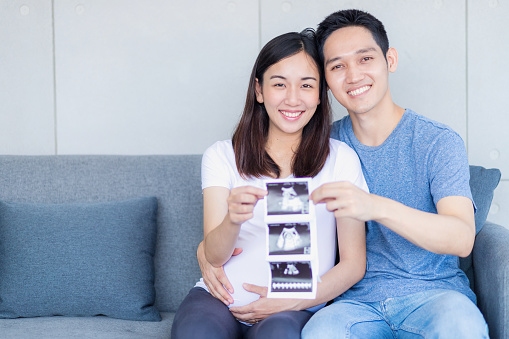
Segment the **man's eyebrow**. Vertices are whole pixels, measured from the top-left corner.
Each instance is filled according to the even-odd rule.
[[[369,48],[364,48],[356,51],[354,54],[358,55],[359,54],[376,51],[376,48],[372,47],[367,47]],[[325,64],[325,66],[326,66],[335,61],[343,59],[343,57],[342,56],[338,56],[327,60]]]

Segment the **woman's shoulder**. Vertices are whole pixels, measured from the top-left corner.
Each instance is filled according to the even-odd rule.
[[[212,145],[207,148],[206,152],[210,150],[217,151],[223,151],[232,150],[233,152],[233,148],[231,139],[226,139],[228,140],[222,140],[214,142]]]
[[[231,188],[236,172],[235,159],[231,140],[224,140],[222,141],[218,141],[211,145],[203,154],[201,170],[202,174],[202,189],[212,186],[217,186]]]
[[[330,145],[331,156],[332,155],[343,157],[345,156],[349,157],[353,156],[353,157],[357,158],[357,153],[349,146],[344,142],[340,141],[336,139],[331,138],[329,139]]]
[[[230,157],[234,155],[233,149],[232,142],[231,140],[220,140],[222,141],[217,141],[207,148],[204,153],[204,157],[217,156],[223,156]]]

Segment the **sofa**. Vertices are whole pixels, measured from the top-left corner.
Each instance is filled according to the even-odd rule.
[[[201,155],[111,156],[0,156],[0,338],[144,338],[169,338],[174,315],[181,301],[201,276],[196,259],[196,249],[202,238],[202,199],[200,179]],[[478,211],[476,215],[477,236],[473,252],[470,257],[461,260],[461,266],[467,273],[478,298],[478,304],[488,323],[492,338],[509,338],[509,230],[499,225],[485,221],[494,190],[500,179],[500,171],[471,165],[471,184]]]

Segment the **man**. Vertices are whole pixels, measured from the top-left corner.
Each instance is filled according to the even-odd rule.
[[[332,136],[345,142],[358,153],[371,195],[367,194],[344,182],[324,185],[312,193],[314,202],[327,201],[327,209],[335,211],[335,215],[367,221],[367,269],[364,279],[336,299],[334,303],[317,312],[305,326],[302,333],[304,338],[385,338],[402,337],[479,338],[488,337],[486,324],[475,303],[475,295],[469,288],[468,279],[458,267],[458,256],[467,256],[472,250],[475,234],[474,209],[469,186],[469,168],[464,144],[459,135],[446,126],[399,107],[392,101],[389,85],[388,74],[396,70],[398,59],[396,50],[388,47],[388,39],[382,23],[370,14],[357,10],[347,10],[333,13],[320,24],[317,33],[319,47],[323,58],[327,83],[334,96],[347,110],[349,115],[333,124]]]
[[[384,338],[403,337],[478,338],[488,337],[487,326],[475,303],[475,294],[469,289],[468,280],[458,266],[458,256],[466,256],[471,252],[475,236],[474,209],[469,183],[469,170],[465,147],[459,135],[446,126],[399,107],[392,100],[389,85],[389,74],[397,69],[398,56],[396,50],[388,47],[388,39],[382,23],[370,14],[356,10],[334,12],[320,24],[317,33],[325,69],[326,80],[334,96],[348,111],[348,116],[334,123],[331,136],[345,142],[358,153],[370,194],[357,189],[346,182],[323,185],[311,194],[315,203],[326,202],[327,208],[340,217],[348,217],[367,222],[367,265],[365,277],[350,289],[335,299],[334,303],[318,311],[305,326],[302,333],[303,338]],[[235,316],[246,319],[257,318],[275,308],[265,297],[238,310],[233,309]],[[200,260],[205,279],[215,286],[215,296],[227,303],[230,297],[218,281],[228,288],[229,284],[221,272],[214,272],[205,268],[206,262]],[[248,289],[263,296],[263,289],[247,284]]]

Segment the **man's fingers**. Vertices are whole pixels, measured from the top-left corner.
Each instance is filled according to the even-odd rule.
[[[231,293],[234,293],[234,290],[226,275],[223,270],[221,273],[216,276],[222,287],[226,290]]]

